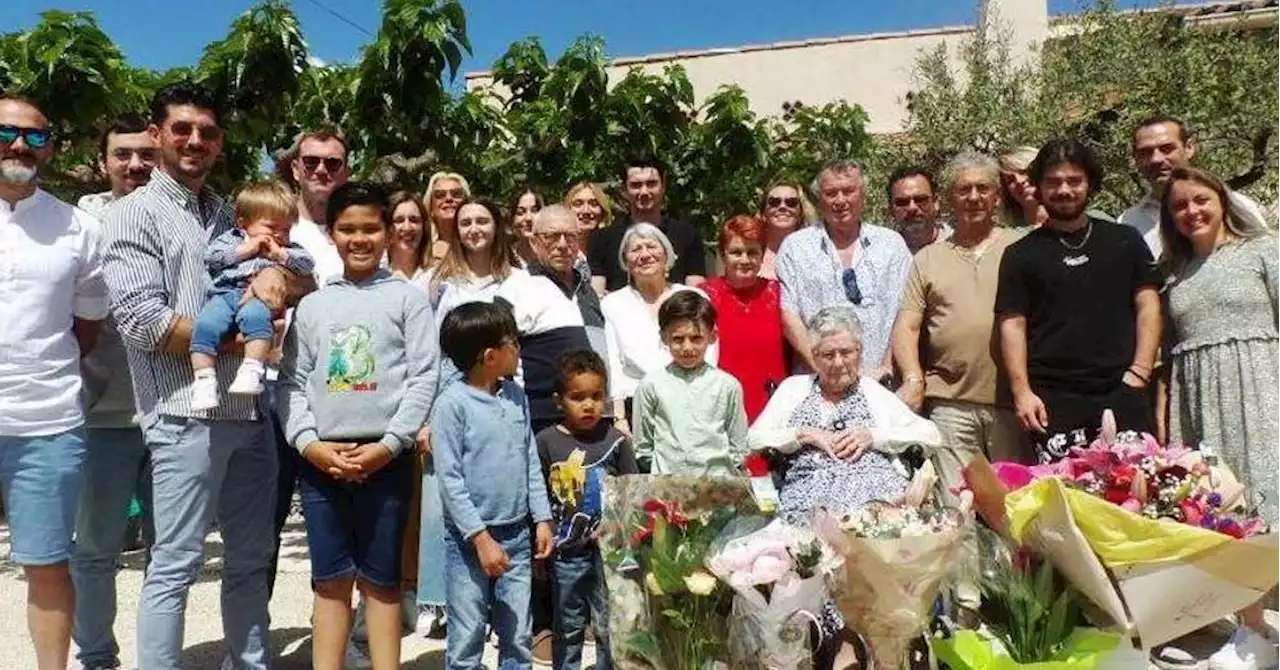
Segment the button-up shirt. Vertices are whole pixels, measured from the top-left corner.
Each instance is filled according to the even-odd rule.
[[[1163,242],[1160,231],[1160,201],[1154,193],[1148,192],[1140,201],[1122,213],[1118,221],[1139,231],[1151,252],[1154,259],[1159,262],[1163,249]],[[1261,206],[1248,196],[1234,191],[1229,191],[1228,196],[1234,206],[1255,217],[1258,223],[1273,227],[1274,220],[1269,219]]]
[[[148,184],[119,200],[106,214],[105,269],[114,317],[128,349],[136,399],[140,413],[214,419],[251,420],[257,417],[255,396],[224,394],[220,406],[206,412],[191,409],[192,368],[189,355],[166,352],[163,341],[176,319],[183,316],[194,319],[202,307],[212,282],[205,268],[204,255],[209,242],[236,225],[233,209],[206,186],[198,196],[158,168]],[[220,388],[227,388],[243,357],[226,353],[218,355],[216,369]]]
[[[101,270],[101,227],[96,219],[41,190],[13,205],[0,199],[0,435],[24,437],[58,434],[84,424],[79,396],[82,388],[79,366],[80,350],[72,330],[74,319],[103,320],[108,312],[107,293]]]
[[[780,246],[776,263],[776,273],[782,285],[782,307],[806,322],[823,308],[850,305],[859,318],[862,331],[861,373],[871,375],[884,360],[888,351],[892,326],[902,298],[911,264],[911,254],[901,236],[893,230],[863,222],[855,245],[859,248],[852,266],[862,298],[860,304],[853,304],[846,295],[843,279],[844,267],[839,258],[837,250],[824,225],[810,226],[790,234]]]
[[[704,364],[691,371],[671,363],[647,375],[636,391],[633,408],[635,454],[639,458],[652,460],[651,471],[656,474],[679,474],[699,476],[734,476],[740,473],[740,464],[747,451],[747,422],[741,385],[735,378],[720,369]]]

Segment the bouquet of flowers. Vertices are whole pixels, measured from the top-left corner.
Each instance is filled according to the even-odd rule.
[[[705,568],[711,546],[727,524],[739,514],[756,514],[745,480],[646,475],[612,477],[605,479],[605,506],[600,539],[610,599],[610,635],[615,664],[621,668],[654,668],[660,670],[704,670],[727,659],[727,622],[730,592]]]
[[[1243,508],[1244,492],[1227,470],[1217,468],[1196,453],[1176,448],[1162,448],[1145,435],[1118,435],[1108,417],[1100,440],[1057,464],[1029,468],[1008,464],[994,466],[979,458],[965,472],[977,509],[992,527],[1049,559],[1060,573],[1126,633],[1138,636],[1145,647],[1155,646],[1202,627],[1257,600],[1277,584],[1277,536],[1259,533],[1264,526]]]
[[[942,583],[950,574],[970,528],[967,510],[940,508],[924,501],[925,492],[932,490],[936,477],[929,463],[917,472],[906,499],[892,503],[873,503],[849,515],[837,516],[824,509],[814,511],[813,528],[844,560],[844,582],[835,592],[836,605],[867,644],[876,668],[887,670],[909,667],[911,645],[926,630],[932,606]]]
[[[714,545],[706,567],[735,591],[729,625],[729,651],[734,668],[748,668],[792,670],[811,667],[812,656],[809,644],[809,623],[817,621],[827,595],[824,577],[837,561],[811,532],[788,525],[779,520],[768,522],[761,518],[742,518],[731,522]]]

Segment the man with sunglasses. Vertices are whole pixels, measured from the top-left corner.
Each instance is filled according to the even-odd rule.
[[[203,304],[211,281],[202,261],[208,242],[237,224],[231,207],[205,184],[221,152],[224,134],[211,92],[186,81],[161,88],[152,99],[150,128],[162,158],[149,183],[123,198],[107,211],[105,266],[115,319],[130,354],[130,365],[146,443],[152,460],[152,492],[156,540],[144,579],[138,612],[137,635],[138,666],[150,670],[174,670],[181,665],[186,596],[201,571],[205,536],[216,519],[225,547],[221,598],[224,635],[234,667],[264,669],[269,666],[267,572],[272,550],[277,458],[271,432],[255,397],[229,395],[218,408],[206,411],[192,409],[192,377],[189,354],[193,320]],[[274,311],[283,310],[291,276],[274,266],[257,274],[245,294],[258,297]],[[228,386],[243,357],[238,347],[228,346],[216,361],[219,385]]]
[[[850,305],[857,315],[863,330],[862,374],[878,380],[888,380],[891,376],[890,332],[902,297],[911,263],[911,254],[901,236],[889,228],[866,224],[862,219],[865,190],[862,173],[856,165],[846,160],[833,160],[824,165],[811,186],[823,221],[822,225],[806,227],[787,236],[779,250],[776,269],[781,285],[784,333],[803,364],[812,370],[811,345],[805,323],[823,308]]]
[[[55,152],[47,118],[33,103],[16,97],[0,97],[0,480],[11,537],[11,559],[23,567],[28,593],[28,623],[40,669],[66,668],[70,645],[74,592],[68,564],[73,552],[74,522],[82,488],[86,441],[81,401],[80,358],[91,351],[108,310],[107,291],[101,272],[101,225],[92,217],[38,188],[38,174]]]
[[[112,319],[105,320],[97,348],[82,360],[88,443],[84,468],[85,483],[76,524],[76,546],[71,568],[76,590],[75,623],[73,633],[79,662],[83,668],[118,667],[119,646],[112,631],[116,615],[116,575],[120,552],[127,547],[134,549],[149,544],[149,460],[137,417],[125,346]],[[118,118],[104,133],[100,142],[102,171],[111,189],[82,197],[77,205],[100,219],[112,204],[148,182],[159,157],[154,138],[147,131],[147,122],[140,116],[132,114]],[[143,502],[143,523],[131,525],[128,514],[132,499]]]
[[[325,212],[330,195],[340,186],[348,182],[350,178],[347,149],[341,134],[335,130],[322,129],[304,133],[298,138],[296,154],[288,163],[288,180],[297,187],[299,217],[291,232],[291,239],[303,247],[316,260],[313,275],[317,287],[322,286],[331,278],[343,275],[343,265],[329,236]]]
[[[923,248],[951,234],[951,229],[946,223],[938,220],[938,203],[933,175],[928,171],[916,165],[897,169],[890,175],[886,189],[888,200],[888,212],[895,228],[902,236],[913,256]]]

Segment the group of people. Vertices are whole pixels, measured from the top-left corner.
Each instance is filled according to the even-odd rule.
[[[146,670],[180,668],[186,597],[202,566],[205,537],[215,525],[223,537],[222,608],[227,668],[269,668],[268,608],[280,538],[295,492],[301,500],[312,570],[314,667],[398,667],[403,628],[447,637],[446,666],[479,669],[489,629],[497,638],[501,667],[580,667],[583,646],[594,636],[598,668],[610,668],[607,596],[597,539],[604,475],[638,473],[742,477],[742,459],[752,449],[773,455],[782,518],[802,526],[817,505],[843,511],[903,493],[914,458],[934,459],[946,497],[972,458],[1047,462],[1092,439],[1107,408],[1121,426],[1211,451],[1253,489],[1261,515],[1277,522],[1277,246],[1270,215],[1191,163],[1197,146],[1184,122],[1155,116],[1133,129],[1133,156],[1151,191],[1116,221],[1088,208],[1103,174],[1089,146],[1066,138],[1000,158],[968,151],[953,157],[937,177],[921,167],[899,170],[887,182],[889,226],[866,221],[864,175],[852,161],[828,161],[808,186],[786,180],[764,186],[759,211],[724,221],[711,259],[694,227],[664,212],[664,166],[649,157],[628,161],[619,174],[627,215],[618,217],[599,183],[575,183],[557,205],[524,186],[503,207],[474,195],[462,174],[436,173],[423,196],[353,180],[342,134],[321,130],[301,134],[274,180],[246,185],[231,203],[205,183],[223,147],[222,119],[209,91],[184,81],[157,92],[148,118],[123,117],[102,136],[102,167],[112,187],[70,206],[38,187],[56,141],[37,105],[18,97],[0,97],[0,452],[0,474],[13,556],[28,580],[28,623],[41,669],[65,668],[73,637],[83,668],[119,668],[114,581],[131,498],[146,508],[148,561],[137,617],[137,663]],[[1252,607],[1214,667],[1261,667],[1276,660],[1275,634]],[[837,663],[844,622],[828,607],[819,666]],[[956,602],[975,608],[976,590],[959,584]]]

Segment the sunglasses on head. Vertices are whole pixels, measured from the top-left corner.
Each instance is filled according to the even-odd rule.
[[[174,135],[180,137],[189,137],[193,132],[198,134],[200,140],[207,142],[212,142],[218,140],[222,135],[222,130],[216,125],[197,125],[188,121],[176,121],[169,125],[169,131]]]
[[[846,297],[854,306],[860,306],[863,301],[863,295],[859,287],[856,274],[854,270],[851,268],[843,271],[842,278],[842,282]]]
[[[335,157],[302,156],[301,161],[305,169],[309,172],[314,172],[322,163],[328,173],[335,173],[341,170],[346,163],[343,159]]]
[[[12,144],[21,136],[26,145],[33,149],[42,149],[50,143],[51,135],[50,130],[44,129],[6,125],[0,125],[0,144]]]
[[[771,196],[766,199],[766,203],[768,207],[777,207],[784,204],[788,207],[795,208],[799,206],[801,200],[797,197],[786,197],[784,198]]]

